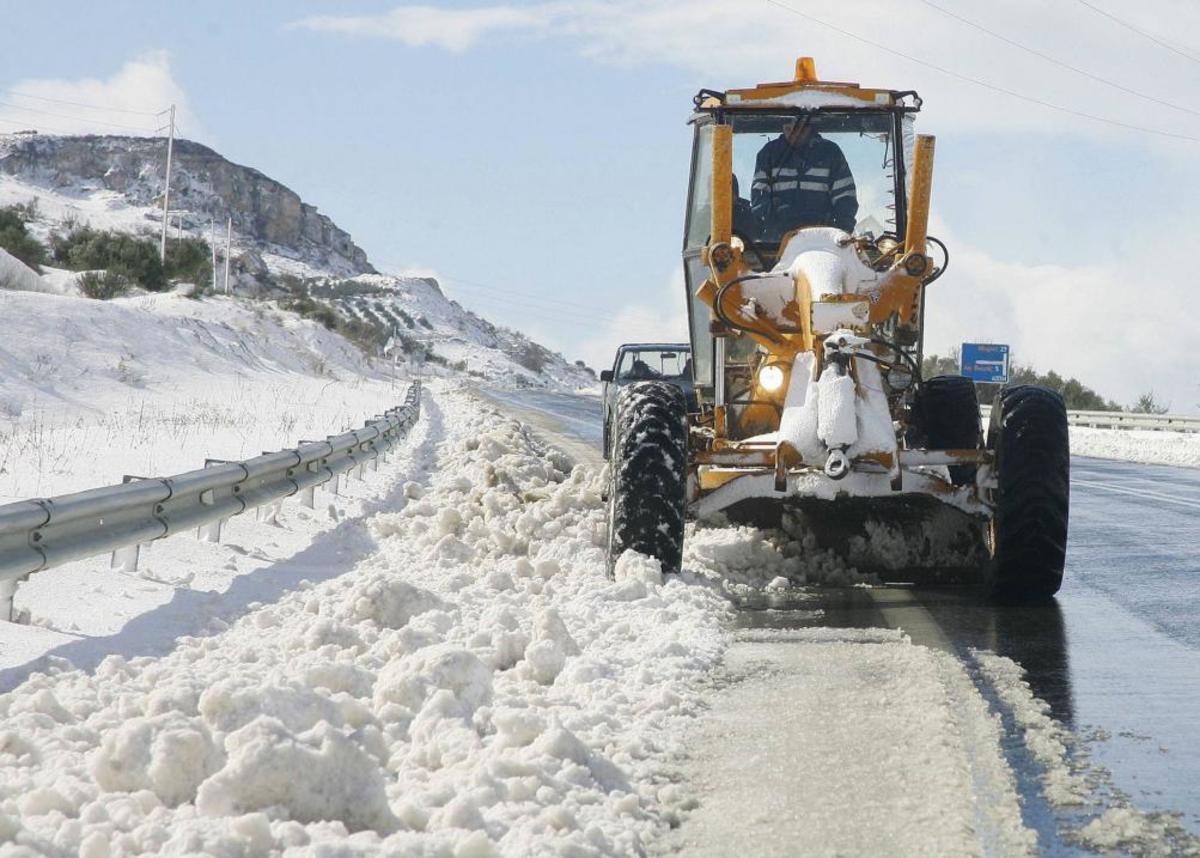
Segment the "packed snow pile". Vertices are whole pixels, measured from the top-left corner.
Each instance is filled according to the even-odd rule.
[[[37,273],[0,247],[0,290],[19,290],[39,292],[50,291],[48,286]]]
[[[1071,426],[1070,431],[1070,445],[1072,454],[1076,455],[1149,464],[1159,464],[1190,467],[1200,467],[1200,433],[1190,433],[1170,431],[1104,429],[1076,426]]]
[[[680,722],[700,709],[700,682],[723,654],[728,607],[711,587],[661,580],[650,560],[630,558],[614,582],[605,576],[598,476],[539,444],[519,425],[459,394],[426,399],[426,417],[449,430],[437,448],[432,477],[406,483],[394,510],[376,513],[369,524],[378,546],[350,572],[277,599],[212,637],[185,639],[166,657],[127,660],[112,655],[90,674],[59,663],[0,698],[0,838],[47,855],[209,854],[418,855],[636,854],[677,817],[682,796],[669,775]]]

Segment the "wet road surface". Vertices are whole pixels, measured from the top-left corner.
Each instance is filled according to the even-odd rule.
[[[1093,762],[1110,770],[1114,785],[1143,810],[1180,811],[1185,828],[1200,834],[1200,470],[1073,457],[1069,550],[1063,587],[1053,604],[1039,607],[999,607],[980,602],[964,591],[933,591],[900,587],[810,590],[800,601],[745,606],[741,621],[745,626],[787,628],[820,625],[851,628],[900,628],[917,642],[965,656],[973,648],[992,650],[1022,664],[1033,693],[1049,704],[1051,714],[1085,740]],[[490,394],[547,431],[598,451],[601,435],[599,398],[530,391]],[[1037,817],[1051,812],[1026,793],[1026,823],[1040,831],[1042,848],[1056,855],[1078,851],[1054,837],[1052,820]],[[1020,781],[1030,776],[1016,751],[1010,761]]]

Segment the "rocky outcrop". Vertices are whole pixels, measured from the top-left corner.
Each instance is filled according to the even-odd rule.
[[[363,250],[353,243],[351,236],[281,183],[252,168],[234,164],[207,147],[187,140],[176,140],[173,156],[171,208],[186,209],[198,226],[206,225],[210,216],[222,222],[231,214],[240,240],[256,243],[258,250],[289,256],[347,275],[375,272]],[[7,137],[0,149],[0,171],[51,189],[105,189],[121,193],[134,205],[160,205],[166,141],[161,138],[102,136],[75,136],[15,135]]]

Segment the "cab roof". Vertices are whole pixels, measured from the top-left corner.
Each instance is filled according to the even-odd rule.
[[[846,109],[865,108],[884,109],[900,107],[911,110],[919,109],[921,101],[915,92],[861,87],[858,83],[821,81],[817,78],[815,63],[810,56],[797,59],[794,79],[786,82],[763,83],[747,89],[731,89],[724,92],[703,89],[696,97],[696,106],[700,111],[725,108],[762,109],[782,108],[789,109]],[[909,96],[915,103],[909,104],[904,101]]]

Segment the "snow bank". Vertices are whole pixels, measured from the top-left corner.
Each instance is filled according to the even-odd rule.
[[[183,639],[168,656],[127,659],[110,655],[91,675],[58,662],[0,699],[0,830],[7,841],[41,855],[201,854],[422,855],[635,854],[680,811],[667,762],[679,750],[678,723],[701,709],[700,681],[724,653],[728,605],[712,588],[674,579],[664,584],[645,559],[626,558],[621,581],[606,578],[602,554],[603,510],[596,474],[535,441],[522,426],[459,395],[440,395],[425,405],[449,430],[438,446],[436,475],[425,484],[398,485],[393,508],[370,519],[376,547],[352,571],[277,599],[211,637]]]
[[[0,247],[0,289],[38,292],[51,291],[37,273],[5,250]]]
[[[4,343],[0,362],[0,502],[78,490],[119,482],[123,474],[164,475],[200,467],[205,457],[239,459],[347,429],[399,403],[406,385],[392,378],[390,368],[374,368],[354,344],[308,320],[240,300],[216,297],[200,301],[170,293],[101,301],[55,295],[0,291],[0,330]]]
[[[1149,464],[1160,464],[1190,467],[1200,467],[1200,433],[1189,433],[1169,431],[1103,429],[1075,426],[1070,428],[1070,445],[1072,454],[1076,455]]]

